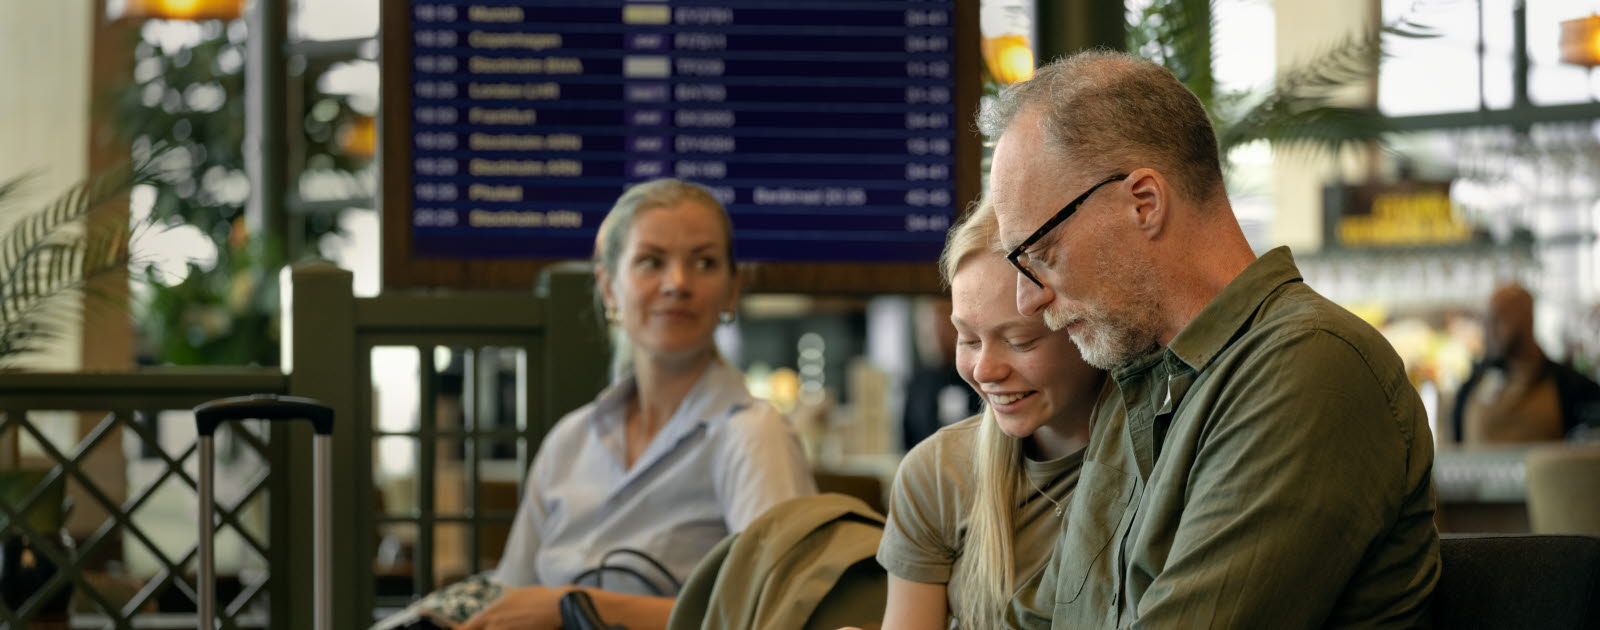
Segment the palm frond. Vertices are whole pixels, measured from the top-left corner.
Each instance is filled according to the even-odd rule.
[[[77,320],[78,309],[71,308],[66,300],[54,300],[36,304],[30,312],[15,321],[0,322],[0,368],[27,355],[48,351],[58,341],[71,335]]]
[[[81,289],[88,282],[105,274],[126,269],[131,261],[129,245],[131,229],[119,225],[96,230],[89,234],[61,238],[43,243],[28,252],[16,266],[7,271],[4,282],[5,292],[0,297],[0,322],[10,322],[29,312],[33,305],[63,292]]]
[[[15,196],[34,176],[32,173],[28,173],[10,178],[0,182],[0,208],[3,208],[5,204],[9,202],[11,197]]]
[[[1283,111],[1257,111],[1262,120],[1246,120],[1229,127],[1219,138],[1219,146],[1231,148],[1250,141],[1265,140],[1275,148],[1302,149],[1315,153],[1325,151],[1336,155],[1345,148],[1352,146],[1365,146],[1381,140],[1390,129],[1386,118],[1374,109],[1331,106],[1321,106]]]
[[[86,290],[95,279],[127,270],[130,260],[129,243],[133,230],[126,222],[83,222],[104,204],[151,177],[151,161],[124,164],[85,179],[46,205],[17,219],[0,238],[0,361],[42,350],[61,335],[81,310],[80,303],[69,298],[95,293]],[[28,175],[0,182],[0,202],[8,202]],[[17,212],[15,206],[6,208],[6,212]]]
[[[40,210],[32,213],[17,222],[0,242],[0,269],[13,269],[26,254],[46,241],[61,227],[86,216],[101,204],[119,195],[148,177],[147,167],[124,163],[102,174],[92,176],[74,186]]]
[[[1378,112],[1352,106],[1337,100],[1343,90],[1371,79],[1378,70],[1386,38],[1427,38],[1439,35],[1412,17],[1425,10],[1423,0],[1418,0],[1398,18],[1337,40],[1315,55],[1293,65],[1279,75],[1272,86],[1263,90],[1218,92],[1213,73],[1216,0],[1153,0],[1131,17],[1128,26],[1129,50],[1164,65],[1195,94],[1213,118],[1223,156],[1236,145],[1264,139],[1278,146],[1312,147],[1322,150],[1338,151],[1349,145],[1381,142],[1388,130]]]
[[[1130,49],[1164,65],[1199,97],[1203,105],[1209,108],[1215,95],[1215,83],[1212,70],[1213,52],[1214,0],[1162,0],[1146,5],[1137,19],[1127,24],[1128,42]]]
[[[1253,99],[1240,94],[1226,95],[1218,101],[1225,106],[1213,111],[1219,127],[1219,150],[1224,156],[1235,146],[1257,140],[1265,140],[1280,148],[1308,148],[1336,153],[1349,146],[1380,144],[1391,130],[1386,119],[1375,108],[1343,106],[1338,100],[1341,92],[1373,78],[1385,53],[1384,41],[1387,37],[1428,38],[1438,35],[1407,15],[1338,40],[1321,52],[1295,64],[1280,75],[1272,87]]]
[[[1338,91],[1374,77],[1380,60],[1387,54],[1384,44],[1386,37],[1398,37],[1414,39],[1431,38],[1439,36],[1433,30],[1414,21],[1408,16],[1401,16],[1395,20],[1346,37],[1325,48],[1321,52],[1293,65],[1279,77],[1274,90],[1306,98],[1327,99]]]

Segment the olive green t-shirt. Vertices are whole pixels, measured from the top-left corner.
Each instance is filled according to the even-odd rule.
[[[902,461],[894,482],[888,522],[876,557],[891,575],[914,582],[947,584],[947,596],[952,616],[961,600],[962,584],[956,575],[975,492],[978,437],[983,419],[981,414],[943,428],[913,448]],[[1042,462],[1024,458],[1025,474],[1012,494],[1020,502],[1013,540],[1014,584],[1019,585],[1044,565],[1060,532],[1063,515],[1056,515],[1057,503],[1065,507],[1077,480],[1083,453],[1082,449],[1061,458]]]

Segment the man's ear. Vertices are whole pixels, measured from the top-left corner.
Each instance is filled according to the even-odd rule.
[[[1171,217],[1173,193],[1170,182],[1157,170],[1146,168],[1133,170],[1122,186],[1133,203],[1131,210],[1135,228],[1147,238],[1154,239],[1162,233]]]

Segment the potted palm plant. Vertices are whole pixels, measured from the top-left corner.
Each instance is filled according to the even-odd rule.
[[[1337,153],[1346,147],[1379,145],[1392,130],[1385,116],[1373,106],[1352,105],[1340,97],[1351,87],[1375,78],[1387,38],[1430,38],[1438,35],[1413,19],[1409,12],[1331,43],[1322,53],[1281,71],[1272,85],[1256,90],[1219,90],[1213,73],[1215,0],[1153,0],[1129,15],[1127,49],[1166,66],[1200,98],[1216,126],[1220,153],[1225,159],[1232,148],[1262,139],[1276,148],[1302,148]]]
[[[134,229],[125,222],[86,221],[97,211],[148,177],[148,167],[128,164],[89,177],[38,209],[23,207],[17,198],[30,177],[25,174],[0,181],[0,225],[8,226],[0,234],[0,368],[14,368],[18,358],[44,350],[72,324],[81,302],[75,298],[97,299],[101,296],[85,289],[92,279],[126,270],[130,262],[129,243]]]
[[[130,264],[130,239],[134,230],[124,221],[93,221],[91,216],[145,178],[147,168],[127,164],[87,178],[42,207],[26,207],[19,196],[29,177],[24,175],[0,180],[0,266],[0,370],[16,369],[16,359],[46,350],[74,324],[82,300],[97,297],[85,287],[96,278],[121,272]],[[14,464],[20,460],[15,440],[10,440],[10,453],[0,453],[0,461],[14,462],[0,470],[0,597],[9,612],[26,615],[64,613],[72,590],[67,584],[29,604],[38,590],[50,582],[57,569],[52,559],[72,553],[69,539],[50,541],[61,533],[65,518],[63,481],[51,481],[47,470],[25,468]]]

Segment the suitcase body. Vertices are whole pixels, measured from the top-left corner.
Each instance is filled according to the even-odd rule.
[[[249,419],[277,421],[300,420],[309,421],[314,429],[313,452],[315,485],[314,496],[314,621],[316,630],[331,630],[331,449],[329,444],[333,423],[333,410],[314,399],[263,394],[214,400],[194,408],[198,433],[200,518],[199,531],[198,628],[216,628],[214,537],[215,526],[214,481],[214,436],[216,428],[224,422]]]

